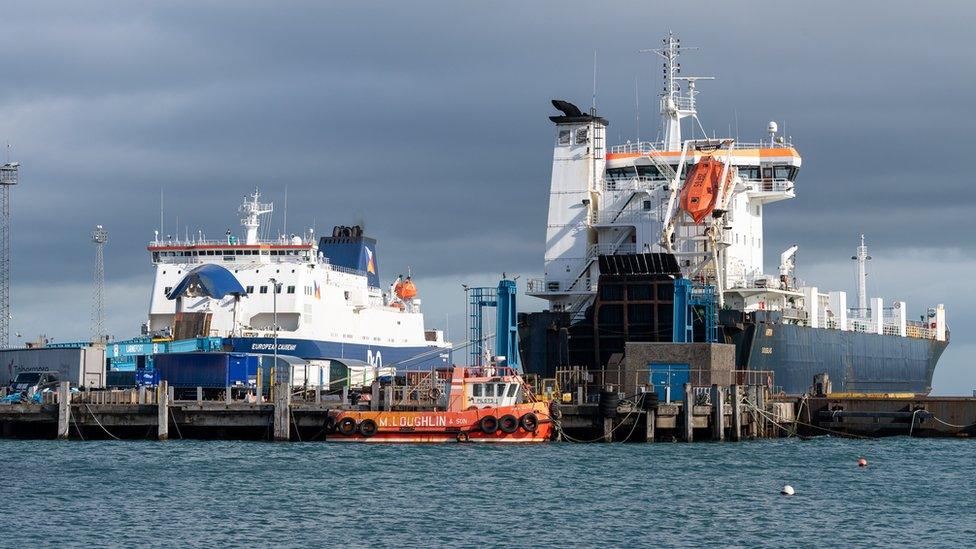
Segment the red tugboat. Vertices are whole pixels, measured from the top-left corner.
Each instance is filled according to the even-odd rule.
[[[389,410],[352,411],[346,410],[329,412],[332,434],[327,437],[331,441],[381,442],[392,443],[461,442],[524,443],[540,443],[550,440],[553,430],[548,405],[535,399],[530,387],[514,369],[500,366],[486,366],[471,368],[457,367],[445,372],[449,377],[434,376],[435,380],[424,387],[429,404],[425,406],[412,403],[408,406],[391,406]]]

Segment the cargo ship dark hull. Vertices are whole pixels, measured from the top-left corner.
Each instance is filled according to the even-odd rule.
[[[930,392],[935,368],[948,343],[944,341],[818,328],[770,322],[759,322],[748,326],[736,340],[739,361],[751,370],[766,370],[774,372],[774,384],[789,394],[802,394],[809,389],[816,375],[827,372],[834,392],[908,392],[926,394]]]
[[[773,387],[788,394],[804,394],[811,388],[815,376],[827,372],[834,392],[892,393],[896,392],[929,393],[935,368],[948,343],[944,341],[801,326],[784,322],[780,313],[773,311],[745,312],[725,309],[718,311],[718,342],[736,344],[736,369],[773,372]],[[634,256],[600,256],[600,275],[597,293],[584,318],[572,321],[570,313],[549,311],[519,315],[521,354],[525,371],[545,377],[553,377],[557,368],[577,366],[596,371],[605,368],[614,355],[624,355],[626,342],[672,342],[673,322],[674,279],[680,276],[677,264],[653,254]],[[696,320],[694,341],[705,341],[705,328]]]

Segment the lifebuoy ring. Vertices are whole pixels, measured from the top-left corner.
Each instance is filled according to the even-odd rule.
[[[340,420],[338,424],[338,429],[339,433],[346,436],[350,436],[356,433],[357,429],[357,425],[355,420],[351,417],[345,417]]]
[[[499,425],[499,421],[494,415],[488,415],[481,418],[480,422],[479,422],[481,430],[487,434],[494,434],[498,429]]]
[[[519,420],[519,424],[524,430],[528,432],[533,433],[537,430],[538,426],[538,417],[533,413],[529,412],[521,416]]]
[[[359,433],[365,437],[369,437],[374,435],[378,431],[378,427],[375,421],[371,419],[366,419],[359,423],[358,429]]]
[[[464,432],[459,432],[456,437],[457,442],[462,443],[470,442],[469,441],[469,437],[468,433]]]
[[[506,414],[499,419],[498,423],[501,430],[505,433],[510,434],[514,433],[518,430],[519,424],[519,420],[515,416],[510,414]]]

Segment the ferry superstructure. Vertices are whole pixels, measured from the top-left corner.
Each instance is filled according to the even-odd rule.
[[[156,336],[176,338],[207,336],[223,338],[225,348],[239,352],[274,353],[294,355],[307,359],[341,359],[408,370],[450,365],[450,345],[439,330],[425,330],[421,302],[411,281],[398,278],[385,293],[380,283],[376,241],[364,235],[361,226],[335,226],[332,235],[317,239],[313,232],[270,239],[261,239],[261,217],[273,212],[273,204],[261,202],[257,190],[240,205],[243,238],[228,232],[223,240],[161,238],[158,232],[148,247],[155,271],[146,331]]]
[[[680,39],[669,34],[659,49],[647,50],[663,58],[663,90],[660,103],[663,140],[656,142],[638,141],[606,146],[607,121],[592,110],[587,114],[567,101],[552,101],[561,115],[549,117],[556,126],[543,278],[528,281],[528,295],[548,300],[552,312],[567,314],[572,323],[583,322],[597,292],[601,256],[653,253],[673,254],[684,277],[714,286],[728,341],[739,344],[740,367],[775,371],[777,384],[789,392],[804,392],[814,374],[829,372],[836,388],[861,391],[900,391],[929,392],[935,366],[949,338],[943,305],[923,309],[919,321],[910,316],[905,302],[896,300],[886,306],[882,298],[867,296],[865,280],[868,255],[863,236],[854,258],[859,264],[856,306],[848,303],[846,291],[824,291],[793,276],[797,245],[783,251],[776,275],[764,272],[763,218],[766,206],[794,198],[802,158],[788,137],[779,135],[776,122],[768,123],[768,139],[752,143],[740,142],[734,137],[710,138],[697,117],[698,82],[711,78],[681,76],[678,58],[681,52]],[[685,176],[705,160],[723,162],[729,183],[716,189],[717,199],[707,218],[697,223],[678,200],[686,185]],[[691,127],[691,138],[682,135],[682,120]]]

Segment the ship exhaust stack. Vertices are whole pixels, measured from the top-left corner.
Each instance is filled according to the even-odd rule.
[[[574,104],[561,100],[553,100],[552,105],[563,114],[549,117],[556,127],[548,215],[545,261],[545,278],[540,287],[529,287],[532,294],[550,301],[554,310],[568,310],[577,304],[581,292],[589,291],[591,282],[596,278],[596,256],[592,247],[597,242],[596,232],[592,225],[593,213],[599,211],[600,190],[606,166],[605,130],[609,124],[607,120],[593,113],[584,113]]]

